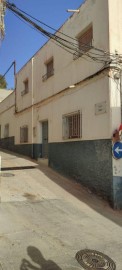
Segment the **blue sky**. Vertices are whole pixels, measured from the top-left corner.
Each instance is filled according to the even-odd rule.
[[[16,61],[17,72],[33,55],[47,40],[47,39],[38,32],[29,27],[26,23],[24,23],[19,19],[10,11],[6,9],[5,22],[5,37],[0,48],[0,74],[4,74],[14,60]],[[43,22],[56,29],[58,29],[67,19],[71,14],[65,11],[68,9],[76,9],[82,4],[83,0],[24,0],[10,0],[9,3],[14,3],[17,7],[25,11]],[[6,76],[6,80],[8,84],[8,88],[14,87],[13,67]]]

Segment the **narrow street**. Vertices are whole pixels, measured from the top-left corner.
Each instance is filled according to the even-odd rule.
[[[87,249],[92,249],[103,253],[110,257],[116,264],[116,270],[122,270],[122,211],[115,211],[104,201],[93,194],[76,182],[60,175],[45,165],[40,165],[33,161],[15,154],[1,151],[1,163],[0,194],[1,203],[0,206],[0,270],[24,270],[33,269],[37,270],[41,269],[44,270],[48,269],[53,270],[73,270],[83,269],[75,258],[75,254],[80,250]]]

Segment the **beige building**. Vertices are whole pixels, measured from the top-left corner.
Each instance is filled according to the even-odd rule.
[[[49,165],[60,172],[79,181],[93,191],[108,199],[114,208],[122,208],[122,158],[119,156],[113,158],[112,149],[114,154],[114,147],[112,139],[115,129],[118,129],[121,123],[121,73],[122,33],[121,29],[122,21],[122,0],[102,0],[87,0],[79,7],[79,13],[74,13],[55,34],[56,36],[56,41],[51,39],[28,61],[16,75],[16,91],[1,103],[0,110],[1,140],[1,147],[5,148],[36,158],[48,158]]]

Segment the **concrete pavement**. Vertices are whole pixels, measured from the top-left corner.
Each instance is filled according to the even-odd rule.
[[[0,180],[0,197],[1,201],[0,208],[0,270],[26,270],[30,269],[55,270],[74,270],[83,269],[78,263],[75,258],[76,252],[83,249],[93,249],[102,252],[110,257],[116,264],[116,270],[122,270],[122,211],[115,211],[109,207],[107,203],[90,192],[79,184],[72,180],[59,175],[51,169],[44,165],[39,165],[35,162],[29,159],[7,152],[6,153],[1,151],[0,154],[2,158],[2,168]]]

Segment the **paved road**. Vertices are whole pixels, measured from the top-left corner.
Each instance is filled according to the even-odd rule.
[[[44,165],[40,165],[30,160],[16,155],[1,151],[2,163],[2,168],[0,180],[0,196],[1,200],[0,209],[0,270],[27,270],[31,269],[36,270],[74,270],[83,269],[75,259],[75,255],[77,251],[85,249],[94,249],[107,255],[115,261],[117,270],[122,270],[122,211],[115,211],[110,208],[108,204],[85,189],[79,184],[60,175]]]

